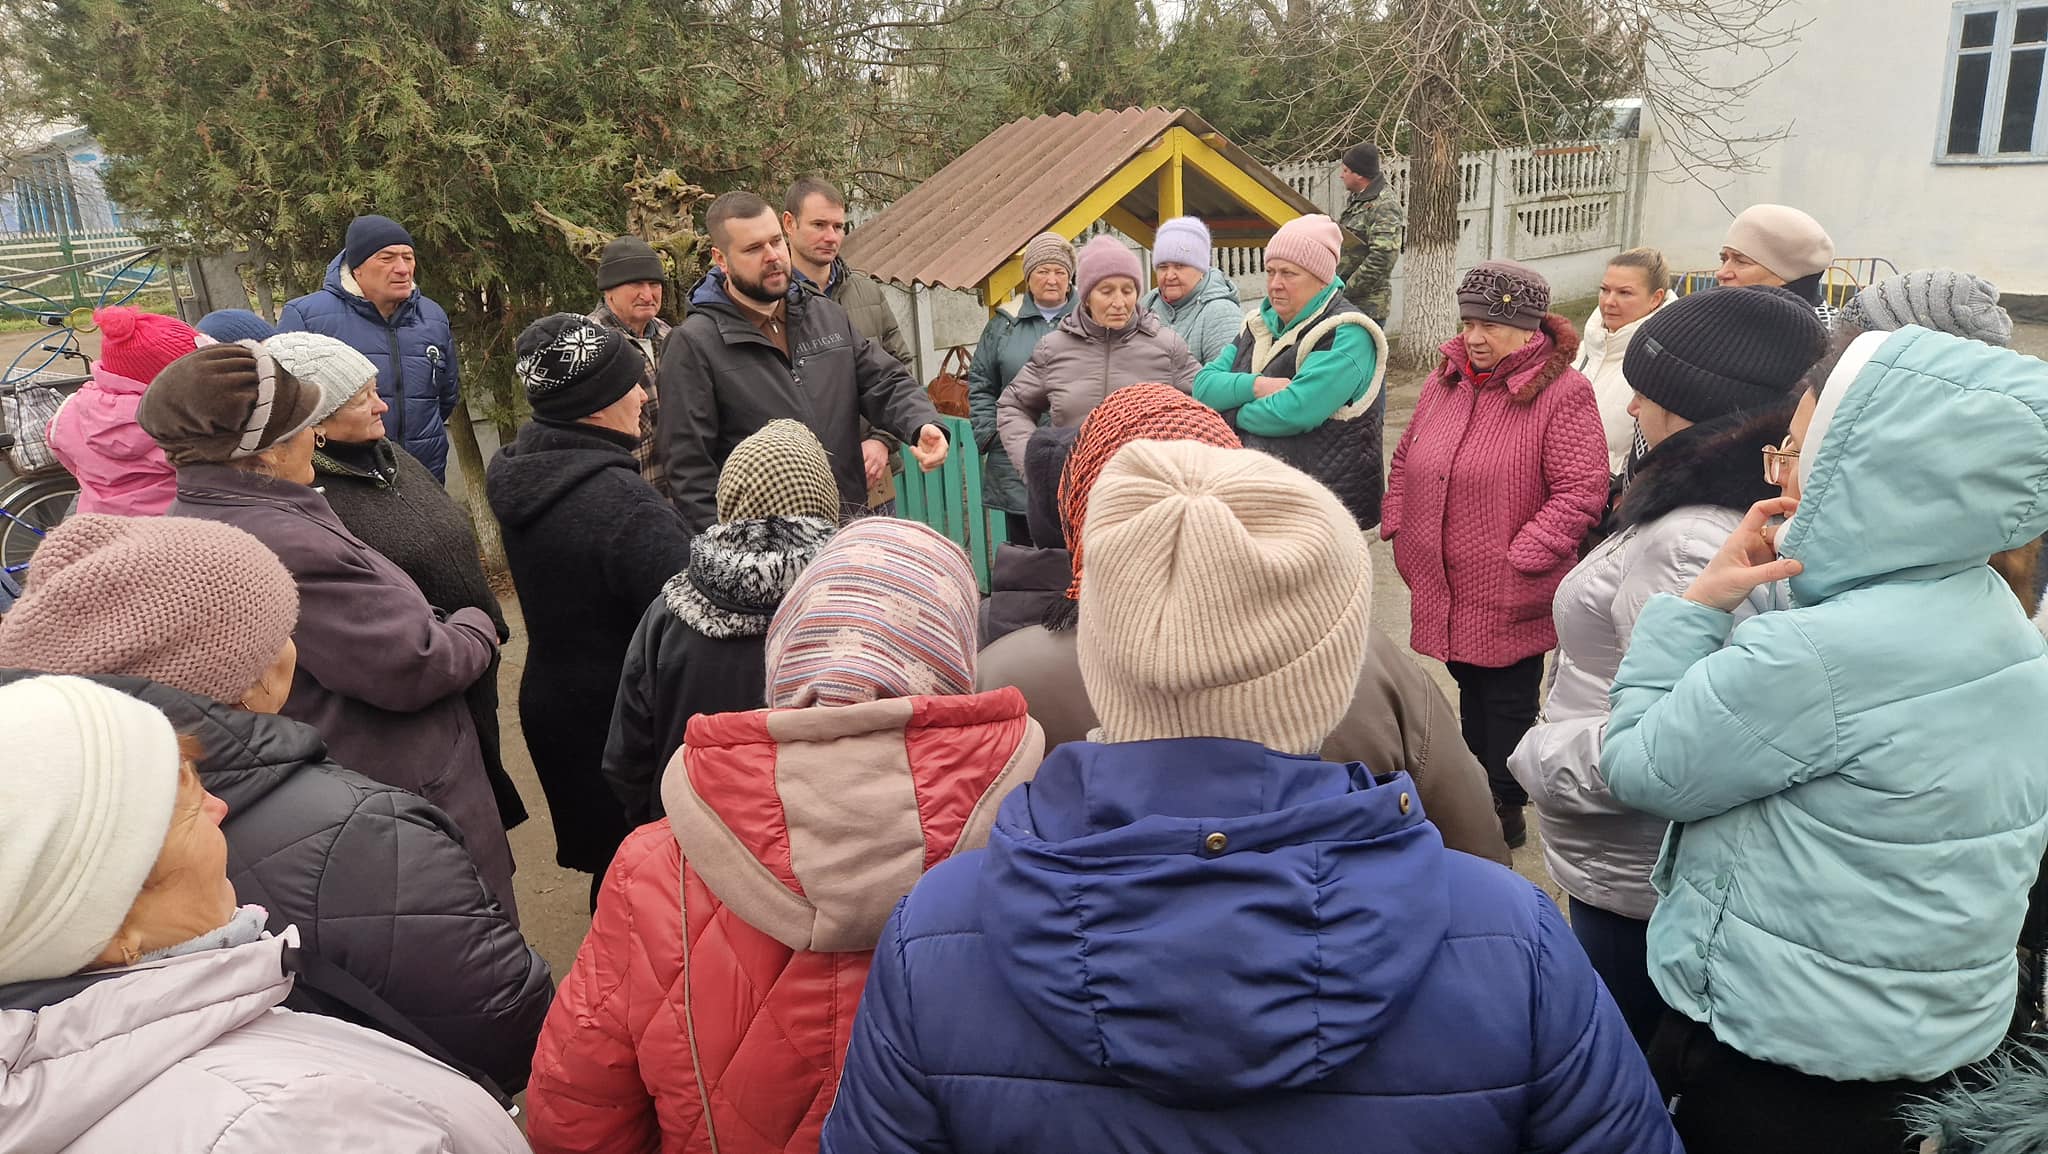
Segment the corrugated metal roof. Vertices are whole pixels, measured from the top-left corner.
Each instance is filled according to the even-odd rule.
[[[1033,237],[1048,228],[1175,126],[1186,128],[1252,178],[1304,214],[1320,209],[1186,110],[1147,108],[1043,116],[1016,121],[1001,127],[848,236],[842,253],[852,267],[887,281],[973,291]],[[1218,240],[1261,238],[1272,231],[1234,197],[1188,166],[1184,178],[1184,209],[1207,220]],[[1157,224],[1156,197],[1150,180],[1119,203],[1148,224]]]

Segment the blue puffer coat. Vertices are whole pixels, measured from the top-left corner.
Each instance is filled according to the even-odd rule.
[[[1794,606],[1734,623],[1731,615],[1662,593],[1640,615],[1615,682],[1601,768],[1615,800],[1673,822],[1652,879],[1660,898],[1647,935],[1651,973],[1664,1000],[1746,1055],[1837,1080],[1931,1079],[1990,1054],[2007,1029],[2016,996],[2015,945],[2048,832],[2048,648],[1986,559],[2048,532],[2048,364],[1916,327],[1860,338],[1831,377],[1804,442],[1802,506],[1781,532],[1778,548],[1805,568],[1789,582]]]
[[[353,277],[343,270],[340,253],[328,265],[322,290],[291,300],[280,314],[279,331],[309,331],[338,338],[365,355],[377,368],[380,395],[391,409],[384,419],[388,435],[445,481],[448,440],[444,422],[460,401],[459,370],[449,322],[444,309],[417,289],[388,320],[357,290]]]
[[[1641,1055],[1554,905],[1530,884],[1491,862],[1444,850],[1405,773],[1375,782],[1366,769],[1282,755],[1246,742],[1201,739],[1061,747],[1002,805],[989,848],[939,864],[898,908],[877,947],[835,1105],[822,1135],[824,1153],[1052,1151],[1294,1152],[1331,1150],[1676,1154],[1680,1149]]]

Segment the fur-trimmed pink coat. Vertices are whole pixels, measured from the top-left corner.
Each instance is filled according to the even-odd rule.
[[[1606,441],[1589,379],[1569,367],[1580,341],[1568,320],[1550,313],[1538,338],[1506,358],[1482,384],[1475,381],[1463,340],[1454,339],[1442,345],[1443,362],[1423,386],[1416,412],[1394,451],[1380,533],[1392,541],[1397,566],[1411,593],[1412,649],[1441,660],[1502,668],[1556,646],[1551,604],[1557,585],[1577,561],[1580,542],[1602,514],[1608,493]]]

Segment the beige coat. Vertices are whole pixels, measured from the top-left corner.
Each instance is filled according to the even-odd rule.
[[[1322,757],[1337,762],[1359,761],[1378,773],[1407,771],[1416,783],[1424,808],[1449,847],[1505,864],[1511,862],[1493,806],[1484,770],[1463,742],[1455,711],[1425,672],[1389,637],[1374,626],[1351,709],[1323,745]],[[1099,723],[1080,676],[1075,632],[1052,633],[1039,625],[1005,635],[979,653],[977,690],[1014,686],[1023,691],[1033,717],[1043,727],[1047,751],[1064,742],[1086,740]]]

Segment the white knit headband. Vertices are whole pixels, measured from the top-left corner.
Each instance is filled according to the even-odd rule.
[[[260,451],[262,435],[269,422],[275,399],[276,385],[276,363],[255,340],[242,340],[235,343],[250,350],[254,356],[257,368],[257,396],[237,447],[230,455],[230,460],[251,457]]]

